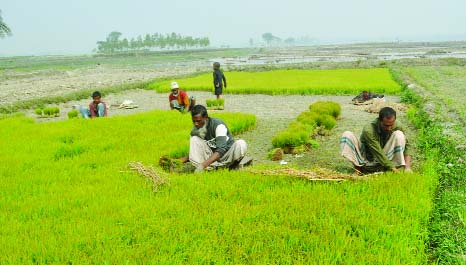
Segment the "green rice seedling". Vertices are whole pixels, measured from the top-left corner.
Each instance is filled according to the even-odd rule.
[[[206,99],[206,106],[208,107],[212,107],[216,105],[215,103],[216,103],[215,101],[217,100],[213,99]]]
[[[67,115],[69,119],[78,118],[78,110],[74,109],[70,111],[67,113]]]
[[[206,105],[208,109],[224,109],[224,100],[223,98],[221,99],[207,99],[206,101]]]
[[[308,133],[309,134],[315,129],[315,125],[311,123],[303,123],[298,121],[294,121],[290,123],[288,127],[291,131],[303,131]]]
[[[309,149],[316,148],[318,145],[316,141],[310,138],[320,135],[329,135],[330,130],[336,126],[336,120],[332,114],[338,117],[341,113],[341,109],[340,105],[334,102],[323,102],[319,101],[310,106],[311,111],[302,112],[297,118],[297,119],[289,124],[288,128],[278,133],[272,140],[272,145],[277,148],[279,147],[283,149],[285,153],[301,153]]]
[[[25,113],[21,112],[15,112],[8,114],[4,114],[0,112],[0,120],[10,118],[20,117],[24,117],[25,115]]]
[[[232,132],[233,133],[237,134],[242,133],[255,127],[256,125],[256,121],[255,116],[251,116],[254,118],[245,119],[244,117],[237,120],[233,117],[229,118],[232,120],[235,120],[236,122],[232,124],[229,125],[229,128]]]
[[[53,116],[54,116],[58,117],[60,113],[60,111],[59,107],[52,107],[52,111],[51,111]]]
[[[172,158],[179,158],[187,156],[189,153],[189,147],[187,144],[186,146],[178,148],[174,150],[167,155],[167,157]]]
[[[307,149],[306,145],[302,145],[300,146],[295,147],[291,150],[291,154],[301,154],[305,152],[306,150],[307,152],[308,147]]]
[[[305,111],[306,112],[302,112],[297,118],[297,122],[298,121],[302,123],[312,125],[313,125],[315,128],[318,122],[319,114],[315,112]]]
[[[319,147],[319,143],[315,140],[314,139],[310,139],[306,142],[305,147],[308,149],[315,149]]]
[[[282,148],[274,148],[268,152],[268,158],[272,160],[273,161],[278,161],[283,159],[283,157],[284,153]]]
[[[317,116],[317,122],[318,126],[321,126],[328,130],[329,130],[333,129],[336,125],[336,120],[333,116],[326,114],[322,114]]]
[[[44,115],[44,111],[43,108],[36,108],[35,111],[35,115],[36,113],[39,117],[40,116]]]
[[[309,140],[309,132],[306,130],[287,129],[278,133],[272,140],[272,145],[276,148],[280,147],[281,148],[292,148],[303,145]],[[288,153],[289,150],[284,150],[285,153]]]
[[[59,113],[60,111],[58,107],[46,107],[42,109],[43,115],[51,117],[49,116],[59,116]],[[36,110],[37,112],[37,109]]]
[[[183,164],[181,160],[176,158],[171,158],[167,156],[161,156],[159,160],[159,165],[164,171],[169,172],[174,172],[181,173],[181,171]]]
[[[51,107],[48,107],[44,108],[43,112],[45,116],[51,116],[53,112],[53,109]]]
[[[54,155],[54,159],[57,160],[76,157],[82,154],[87,151],[88,148],[78,145],[68,145],[58,148]]]
[[[255,264],[286,263],[318,264],[323,262],[357,264],[362,260],[368,264],[427,264],[424,244],[432,201],[433,177],[417,174],[382,174],[365,181],[350,181],[337,184],[307,181],[278,175],[267,177],[245,171],[218,170],[197,175],[170,174],[170,184],[154,194],[152,184],[127,169],[128,162],[139,161],[147,166],[157,164],[159,157],[189,146],[189,134],[192,124],[190,117],[169,111],[154,111],[149,113],[92,120],[77,119],[50,123],[36,123],[30,118],[8,118],[0,120],[0,203],[3,214],[0,223],[3,231],[0,242],[2,251],[1,262],[9,264],[38,263],[117,264],[125,261],[144,264],[213,263]],[[212,113],[233,128],[239,122],[254,124],[255,116],[236,113]],[[89,128],[103,133],[89,134]]]
[[[311,104],[309,108],[311,112],[316,112],[316,113],[332,115],[333,117],[337,118],[340,116],[341,112],[341,107],[338,103],[330,101],[318,101],[312,104]]]
[[[398,94],[401,90],[400,85],[393,80],[390,71],[385,68],[371,68],[369,69],[343,69],[321,70],[278,70],[259,72],[228,72],[228,78],[235,81],[228,86],[226,93],[239,94],[267,94],[271,95],[282,94],[330,94],[345,95],[360,93],[361,90],[368,90],[376,93],[389,94]],[[212,74],[202,74],[200,75],[178,80],[184,84],[184,88],[190,91],[212,91]],[[166,92],[166,88],[169,87],[169,80],[149,84],[149,87],[154,89],[158,92]]]

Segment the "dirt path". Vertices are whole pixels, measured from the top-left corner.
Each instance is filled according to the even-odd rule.
[[[284,128],[302,112],[307,110],[309,105],[316,101],[327,100],[338,102],[342,107],[342,114],[332,134],[318,139],[320,146],[316,149],[298,156],[286,155],[285,159],[289,164],[304,167],[320,166],[341,171],[350,170],[349,164],[339,156],[339,138],[344,131],[349,130],[359,135],[364,124],[376,117],[376,115],[364,111],[365,106],[357,106],[350,104],[351,96],[301,96],[297,95],[289,96],[247,95],[225,95],[225,111],[251,113],[257,116],[257,125],[255,129],[238,136],[246,140],[249,145],[249,155],[254,158],[256,164],[268,164],[279,163],[267,160],[267,153],[272,147],[271,141],[275,134]],[[106,95],[104,99],[110,107],[108,116],[126,115],[158,109],[168,110],[168,92],[163,94],[145,90],[133,90],[117,94]],[[76,104],[87,105],[90,100],[84,100],[70,102],[60,105],[61,117],[50,119],[36,119],[40,122],[53,121],[67,119],[66,113]],[[213,94],[206,92],[193,92],[189,94],[196,96],[198,103],[203,104],[206,99],[213,99]],[[139,107],[134,109],[119,109],[113,106],[119,104],[126,99],[134,101]],[[387,96],[387,102],[399,102],[399,97]],[[399,113],[398,117],[405,123],[404,113]],[[27,116],[36,117],[31,110]],[[210,115],[215,117],[215,112],[211,110]]]
[[[3,72],[0,81],[0,105],[9,103],[13,103],[19,100],[25,100],[37,98],[65,95],[85,89],[106,87],[142,81],[148,81],[157,78],[178,75],[190,74],[200,70],[196,67],[200,64],[194,61],[193,63],[184,65],[169,64],[158,66],[142,67],[133,69],[128,67],[124,68],[117,68],[98,65],[92,67],[67,71],[42,70],[23,73],[22,72],[8,71]]]

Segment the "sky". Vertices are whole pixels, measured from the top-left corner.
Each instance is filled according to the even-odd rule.
[[[174,32],[193,37],[209,37],[212,46],[218,47],[227,45],[231,47],[247,46],[251,37],[256,44],[260,44],[262,33],[269,32],[283,39],[290,37],[296,38],[306,36],[317,40],[319,44],[394,41],[433,41],[466,40],[466,1],[462,0],[298,0],[237,0],[231,1],[207,0],[0,0],[0,8],[4,22],[11,28],[13,35],[0,40],[0,56],[31,55],[88,54],[97,47],[96,42],[105,39],[110,32],[115,31],[121,32],[123,37],[131,38],[146,34]]]

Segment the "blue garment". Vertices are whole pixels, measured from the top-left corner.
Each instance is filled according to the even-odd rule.
[[[97,117],[104,117],[105,111],[105,104],[101,103],[100,102],[97,106]],[[86,108],[82,106],[80,106],[79,109],[80,112],[84,119],[85,117],[87,120],[91,116],[89,108]]]

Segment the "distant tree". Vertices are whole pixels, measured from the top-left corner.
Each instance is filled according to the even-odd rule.
[[[123,34],[122,33],[115,31],[114,31],[110,33],[109,34],[107,37],[107,42],[111,43],[115,43],[119,41],[119,37]]]
[[[254,42],[253,38],[250,38],[249,41],[249,46],[252,47],[254,46]]]
[[[272,33],[268,32],[263,34],[262,33],[262,37],[265,42],[269,45],[271,44],[275,37]]]
[[[128,50],[129,48],[129,42],[127,38],[124,38],[121,42],[121,46],[122,50]]]
[[[298,38],[297,38],[295,42],[296,44],[301,45],[310,45],[315,44],[319,41],[315,38],[313,38],[309,36],[302,36]]]
[[[150,34],[146,34],[143,43],[144,41],[144,47],[147,47],[145,48],[149,49],[154,46],[154,42]]]
[[[210,45],[210,41],[208,37],[203,37],[205,38],[201,38],[200,41],[200,46],[203,47],[208,47]]]
[[[104,53],[113,53],[117,50],[122,49],[121,44],[119,39],[122,34],[122,33],[115,31],[113,31],[107,36],[106,41],[101,41],[97,42],[98,46],[98,50],[103,52]]]
[[[4,38],[6,36],[11,36],[11,30],[6,24],[6,22],[5,24],[1,15],[1,9],[0,11],[0,38]]]
[[[144,47],[144,43],[143,39],[141,35],[138,35],[137,39],[136,40],[136,46],[138,50],[143,48]]]
[[[134,38],[131,38],[130,42],[129,40],[129,47],[132,51],[133,50],[137,49],[137,42]]]
[[[288,45],[295,45],[295,39],[291,37],[288,38],[283,41]]]

